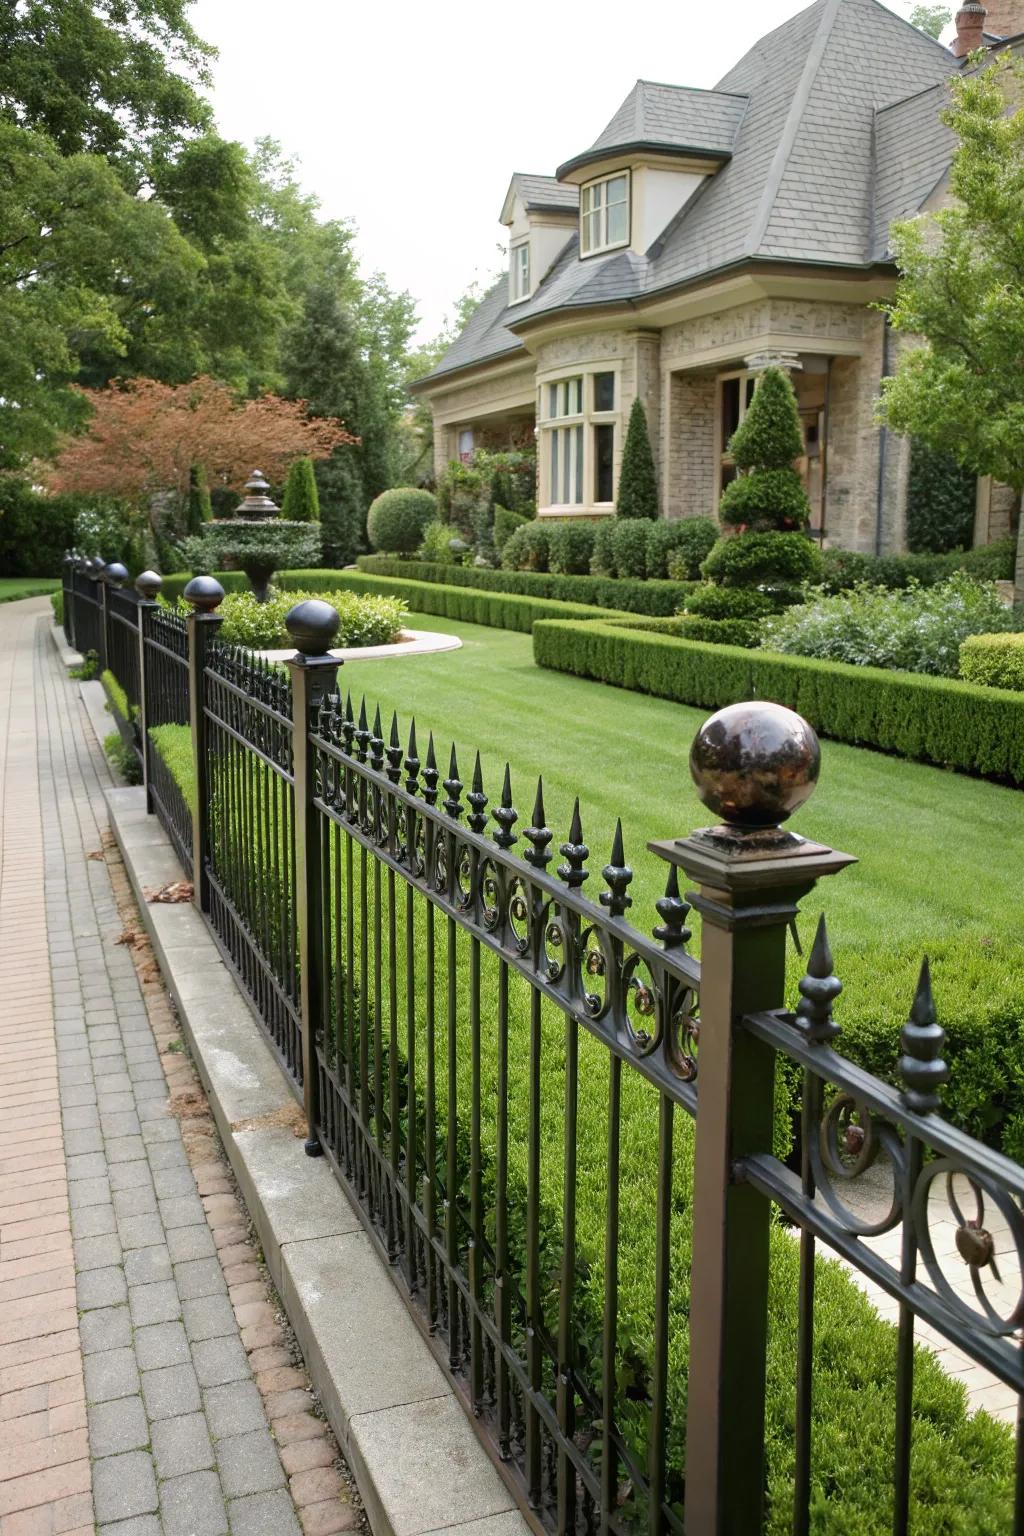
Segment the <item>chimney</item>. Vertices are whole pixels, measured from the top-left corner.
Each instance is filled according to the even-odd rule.
[[[990,0],[984,30],[990,35],[1003,38],[1024,34],[1024,0]]]
[[[986,28],[986,8],[977,0],[965,0],[955,17],[956,35],[950,49],[956,58],[962,58],[984,46],[983,33]]]

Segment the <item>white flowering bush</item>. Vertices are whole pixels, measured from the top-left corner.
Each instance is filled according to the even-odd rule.
[[[285,624],[285,616],[295,604],[309,597],[327,601],[338,610],[341,623],[332,647],[343,648],[382,645],[395,640],[407,621],[408,609],[400,599],[374,595],[358,595],[347,591],[319,592],[273,590],[267,601],[260,604],[252,592],[226,594],[218,611],[225,618],[217,637],[222,641],[255,649],[280,649],[292,646]],[[175,605],[176,611],[186,614],[191,610],[183,598]]]
[[[901,592],[865,586],[832,597],[819,590],[803,602],[762,623],[761,649],[862,665],[952,677],[959,676],[959,646],[969,635],[1020,630],[1024,625],[1024,613],[1004,607],[993,585],[975,581],[959,572],[946,581],[931,587],[912,585]]]

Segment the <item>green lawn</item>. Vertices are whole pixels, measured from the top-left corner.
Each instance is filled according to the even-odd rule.
[[[1019,918],[1020,870],[1024,861],[1024,798],[1020,791],[838,743],[824,742],[820,786],[792,824],[801,833],[856,855],[860,863],[821,886],[804,904],[799,933],[808,941],[821,909],[827,913],[836,967],[846,989],[836,1011],[863,1059],[877,1067],[896,1060],[898,1033],[910,1004],[923,951],[931,955],[937,1006],[954,1045],[969,1046],[994,1012],[1013,1036],[1024,1021],[1024,945]],[[527,823],[537,774],[543,773],[548,820],[559,842],[567,833],[574,794],[580,796],[584,834],[592,850],[589,889],[595,900],[618,814],[622,816],[627,860],[634,868],[632,921],[647,929],[657,920],[652,906],[664,883],[664,864],[646,850],[647,840],[684,835],[710,820],[693,789],[688,769],[688,748],[705,712],[534,667],[529,636],[413,614],[411,626],[458,633],[463,649],[442,655],[347,663],[339,676],[343,687],[380,703],[383,715],[397,709],[403,730],[414,713],[423,751],[428,728],[433,730],[443,768],[454,735],[463,780],[470,778],[474,749],[481,750],[487,792],[496,797],[507,756],[521,827]],[[794,987],[803,966],[794,952],[789,966]],[[962,1074],[951,1049],[954,1096]],[[990,1069],[982,1097],[995,1090]],[[1024,1138],[1011,1143],[1017,1156],[1024,1150]]]
[[[0,578],[0,603],[49,594],[59,589],[61,584],[59,579],[29,577],[25,578]]]

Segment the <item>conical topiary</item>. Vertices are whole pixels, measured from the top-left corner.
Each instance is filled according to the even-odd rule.
[[[192,535],[201,533],[204,524],[212,520],[213,514],[211,500],[205,470],[201,464],[193,464],[190,469],[187,509],[187,532]]]
[[[632,406],[623,450],[615,512],[622,518],[644,518],[654,520],[658,518],[658,492],[656,472],[647,425],[646,414],[641,400],[637,397]]]
[[[719,504],[722,524],[760,532],[775,530],[790,532],[802,529],[809,519],[810,507],[800,476],[793,468],[793,460],[803,453],[803,439],[795,393],[788,375],[779,367],[768,367],[762,375],[745,416],[727,447],[741,473],[726,489]]]
[[[293,460],[288,473],[282,505],[282,517],[289,522],[320,522],[320,508],[313,464],[309,457]]]

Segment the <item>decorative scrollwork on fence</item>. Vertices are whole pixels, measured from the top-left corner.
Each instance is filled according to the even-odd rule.
[[[912,1217],[920,1255],[932,1284],[948,1306],[969,1324],[999,1335],[1015,1334],[1024,1324],[1024,1215],[1016,1201],[989,1176],[977,1170],[966,1171],[949,1158],[938,1158],[928,1163],[918,1177],[912,1197]],[[935,1242],[936,1207],[948,1210],[956,1224],[954,1235],[956,1254],[940,1251]],[[956,1285],[950,1273],[963,1275],[964,1268],[956,1269],[957,1259],[966,1270],[977,1306]],[[944,1200],[933,1201],[933,1188],[939,1180],[944,1187]],[[990,1207],[999,1220],[997,1231],[989,1230],[996,1225],[989,1214]],[[963,1186],[969,1201],[957,1185]]]

